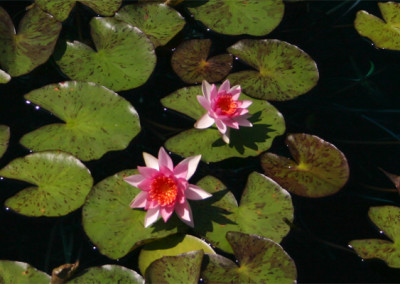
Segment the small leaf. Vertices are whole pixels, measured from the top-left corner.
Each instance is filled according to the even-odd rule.
[[[61,24],[56,21],[51,15],[45,13],[37,7],[28,10],[19,23],[18,33],[16,33],[12,20],[4,9],[0,6],[0,66],[11,76],[16,77],[28,73],[40,65],[46,62],[53,52],[56,43],[61,29]],[[2,78],[8,78],[3,73]]]
[[[155,68],[156,58],[153,45],[143,32],[137,28],[113,18],[105,18],[95,17],[90,21],[91,33],[97,52],[90,47],[78,41],[71,42],[67,42],[66,50],[62,57],[56,62],[63,72],[72,79],[77,80],[94,82],[107,87],[115,91],[127,90],[138,87],[145,83]]]
[[[362,258],[367,259],[377,258],[385,261],[388,266],[394,268],[400,268],[400,208],[393,206],[370,207],[368,214],[371,220],[387,237],[394,242],[378,239],[353,240],[349,244]]]
[[[155,47],[161,46],[166,44],[180,31],[181,31],[185,24],[184,18],[174,9],[165,4],[153,3],[140,3],[138,4],[131,4],[123,7],[116,13],[115,18],[125,22],[133,26],[137,27],[147,35]]]
[[[106,284],[123,283],[140,284],[144,284],[144,280],[141,275],[134,271],[124,267],[116,265],[104,265],[100,267],[91,267],[83,271],[81,274],[66,283],[76,284],[87,283],[99,283]]]
[[[35,151],[51,150],[58,149],[71,153],[80,159],[86,161],[101,158],[107,151],[121,150],[126,148],[130,142],[140,132],[140,125],[137,113],[130,103],[112,91],[93,83],[70,81],[57,84],[52,84],[33,91],[25,95],[26,99],[42,107],[62,119],[65,123],[52,124],[44,126],[23,136],[20,143],[26,147]]]
[[[204,254],[202,250],[198,250],[181,254],[177,256],[165,256],[155,261],[150,265],[146,271],[146,282],[151,283],[180,283],[195,284],[199,283],[200,275],[200,271],[203,255]]]
[[[313,59],[301,49],[286,42],[272,39],[256,40],[244,39],[231,46],[226,50],[258,71],[242,71],[230,74],[228,77],[232,84],[240,84],[244,93],[252,97],[260,99],[279,101],[284,101],[292,99],[309,91],[316,85],[319,77],[317,66]]]
[[[71,264],[71,263],[64,264],[58,267],[53,269],[52,272],[50,284],[62,284],[69,280],[73,275],[76,271],[79,265],[79,260],[75,261],[77,262]]]
[[[231,54],[224,54],[212,57],[207,60],[210,50],[211,44],[211,40],[207,39],[193,39],[182,43],[173,54],[171,60],[172,68],[183,81],[190,84],[200,82],[203,80],[210,82],[216,82],[221,80],[226,77],[232,68],[232,64],[233,60]]]
[[[242,1],[221,0],[217,1],[208,1],[203,4],[196,7],[189,8],[189,10],[194,16],[198,20],[202,22],[208,27],[216,32],[224,34],[233,35],[250,34],[248,35],[261,36],[266,35],[272,31],[281,22],[284,12],[284,5],[281,0],[259,1]]]
[[[316,136],[306,134],[292,134],[287,137],[286,142],[295,161],[270,153],[266,153],[261,156],[261,164],[266,174],[279,183],[282,187],[295,194],[307,197],[322,197],[334,194],[340,190],[345,184],[349,177],[349,167],[346,158],[343,153],[333,145]]]
[[[8,126],[4,125],[0,125],[0,158],[3,156],[8,146],[10,135],[10,129]]]
[[[237,232],[227,232],[226,237],[233,249],[235,256],[239,262],[239,266],[230,260],[219,255],[205,255],[206,265],[201,275],[206,283],[296,283],[297,273],[295,263],[280,245],[271,240],[255,235],[249,235]]]
[[[395,50],[400,50],[400,34],[399,30],[400,24],[400,4],[395,2],[388,2],[384,3],[378,3],[381,13],[385,21],[384,21],[377,17],[363,10],[357,12],[356,17],[354,24],[355,28],[360,35],[370,38],[378,48],[388,49]]]
[[[1,283],[8,283],[29,284],[33,283],[38,284],[48,284],[50,280],[50,276],[43,272],[36,269],[27,263],[15,261],[0,260],[0,279]]]
[[[86,196],[89,192],[93,184],[93,180],[88,169],[76,158],[66,153],[53,151],[34,153],[11,161],[7,166],[0,170],[0,175],[4,177],[23,181],[36,185],[34,186],[29,186],[12,197],[6,200],[5,205],[15,211],[23,215],[36,217],[43,216],[53,217],[54,216],[63,216],[81,207],[85,201]]]

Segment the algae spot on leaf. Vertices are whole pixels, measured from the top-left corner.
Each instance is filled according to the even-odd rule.
[[[8,146],[10,135],[10,129],[8,126],[4,125],[0,125],[0,158],[3,156]]]
[[[38,270],[27,263],[16,261],[0,260],[0,279],[2,283],[26,283],[45,284],[49,284],[51,276],[43,272]]]
[[[27,187],[5,201],[5,205],[11,209],[23,215],[36,217],[43,216],[52,217],[65,215],[77,209],[82,206],[93,184],[93,180],[88,169],[76,158],[66,153],[54,151],[43,151],[45,152],[34,153],[12,161],[0,171],[0,175],[6,178],[11,178],[27,182],[34,185]]]
[[[349,177],[349,167],[346,158],[342,152],[333,145],[316,136],[306,134],[292,134],[287,137],[286,142],[295,161],[287,158],[270,153],[266,153],[261,156],[261,164],[266,174],[279,183],[282,187],[295,194],[307,197],[322,197],[334,194],[344,186]]]
[[[25,95],[26,99],[49,111],[66,123],[51,124],[44,126],[25,135],[21,138],[20,143],[33,151],[54,150],[60,150],[68,152],[85,161],[101,158],[106,152],[125,149],[133,138],[139,133],[140,129],[139,117],[136,111],[129,102],[112,91],[104,87],[93,83],[69,81],[56,84],[52,84],[33,91]]]
[[[210,82],[216,82],[221,80],[226,77],[232,68],[232,64],[233,60],[231,54],[223,54],[208,58],[211,45],[211,39],[193,39],[182,43],[174,52],[171,59],[172,68],[183,81],[190,84],[200,82],[203,80]]]
[[[243,92],[254,98],[277,101],[284,101],[292,99],[309,91],[317,84],[319,77],[317,66],[313,59],[306,53],[296,46],[283,41],[271,39],[257,40],[245,39],[239,41],[226,50],[231,53],[245,63],[257,70],[246,70],[230,74],[228,77],[232,84],[240,84],[242,88]]]

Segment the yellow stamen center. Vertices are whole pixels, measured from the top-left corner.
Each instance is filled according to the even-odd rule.
[[[234,114],[237,109],[237,102],[233,100],[231,95],[227,94],[222,94],[224,95],[219,95],[219,96],[216,101],[216,107],[222,111],[220,112],[224,115],[228,115],[229,116]]]
[[[171,204],[176,200],[178,189],[178,187],[175,181],[171,178],[164,176],[157,176],[153,181],[151,185],[151,188],[149,192],[149,197],[154,200],[155,200],[162,206],[170,205]]]

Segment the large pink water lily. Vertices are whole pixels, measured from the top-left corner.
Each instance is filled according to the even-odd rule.
[[[131,208],[144,208],[147,212],[145,217],[144,226],[148,227],[158,220],[161,216],[166,223],[169,218],[175,210],[180,219],[191,227],[194,227],[192,213],[187,199],[194,200],[199,200],[207,198],[212,195],[199,187],[188,183],[188,181],[194,173],[201,158],[201,155],[186,158],[174,167],[172,160],[162,146],[158,154],[158,159],[147,153],[143,153],[143,155],[146,167],[138,167],[139,174],[126,177],[124,180],[133,186],[142,190],[133,200],[130,205]]]
[[[199,103],[208,111],[194,125],[195,128],[204,129],[210,127],[215,123],[222,136],[222,138],[228,145],[230,140],[229,138],[230,128],[239,129],[239,126],[252,127],[252,123],[248,119],[250,115],[247,108],[253,103],[249,100],[238,101],[241,91],[241,87],[238,85],[231,87],[228,79],[222,83],[218,90],[215,84],[210,85],[207,81],[202,81],[202,90],[203,96],[197,96]]]

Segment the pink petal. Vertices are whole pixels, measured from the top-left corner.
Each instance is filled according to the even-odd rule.
[[[230,118],[228,119],[223,120],[223,123],[228,127],[232,128],[239,129],[239,125],[237,121],[233,119]]]
[[[159,170],[158,159],[151,155],[151,154],[144,152],[143,151],[143,156],[146,166],[147,167],[152,168],[158,170]]]
[[[136,196],[132,201],[130,205],[131,208],[141,208],[145,207],[147,199],[148,192],[142,191],[140,193],[136,195]]]
[[[219,88],[218,92],[220,92],[224,90],[225,91],[228,93],[229,93],[230,87],[230,82],[229,80],[225,80],[221,85]]]
[[[239,117],[234,118],[238,123],[240,126],[251,127],[253,126],[251,122],[246,119],[248,118],[241,116]]]
[[[249,100],[248,100],[239,101],[241,102],[241,105],[238,107],[243,108],[247,108],[254,102]]]
[[[227,127],[226,126],[222,121],[223,120],[217,119],[215,121],[217,127],[219,131],[223,134],[227,131]]]
[[[168,206],[170,207],[165,207],[161,208],[160,212],[162,217],[165,223],[166,222],[167,222],[170,217],[174,211],[174,207],[172,206]]]
[[[230,89],[229,92],[232,96],[233,101],[234,100],[238,100],[240,96],[241,92],[241,87],[238,85],[236,85]]]
[[[151,178],[147,178],[149,179],[146,179],[139,184],[138,185],[137,187],[143,191],[149,191],[151,188],[152,182],[153,184],[153,179]]]
[[[199,163],[201,159],[201,155],[195,155],[197,156],[192,156],[187,158],[183,160],[175,167],[174,171],[174,175],[178,178],[182,178],[186,180],[189,180],[195,172]]]
[[[145,229],[157,221],[160,215],[160,209],[158,206],[157,208],[149,209],[146,214],[144,224]]]
[[[202,107],[208,111],[212,110],[211,109],[210,101],[206,98],[202,96],[197,96],[198,103],[199,102],[202,106]]]
[[[239,116],[241,116],[248,113],[249,112],[248,109],[244,108],[239,108],[241,109],[237,109],[235,113],[236,117]]]
[[[209,101],[210,99],[211,90],[211,86],[207,81],[203,80],[202,83],[202,92],[204,97]]]
[[[141,176],[143,175],[138,174],[136,175],[132,175],[124,178],[124,181],[135,187],[139,187],[138,186],[141,182],[145,180],[145,177]]]
[[[229,133],[228,132],[222,135],[222,137],[223,141],[227,144],[231,143],[230,142]]]
[[[214,119],[210,117],[208,113],[205,113],[199,120],[198,119],[194,125],[194,127],[200,129],[204,129],[209,127],[213,125],[215,121],[214,120]]]
[[[192,200],[199,200],[207,198],[211,196],[213,196],[212,195],[201,188],[195,185],[191,184],[190,183],[187,189],[186,188],[185,194],[186,198]]]
[[[194,224],[191,209],[187,201],[185,199],[185,202],[181,204],[176,203],[175,211],[180,219],[185,223],[191,227],[194,227]]]
[[[154,168],[138,166],[137,168],[139,172],[143,177],[147,179],[147,178],[151,178],[158,173],[158,170],[154,169]]]
[[[210,94],[210,101],[213,101],[218,94],[218,91],[216,86],[214,85],[216,84],[212,84]]]
[[[164,166],[165,167],[172,171],[173,171],[174,165],[173,167],[173,162],[172,160],[163,147],[160,147],[158,155],[158,163],[160,168]]]

